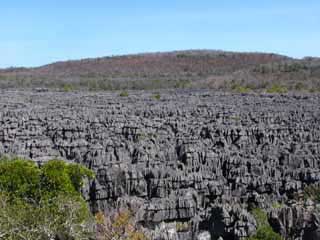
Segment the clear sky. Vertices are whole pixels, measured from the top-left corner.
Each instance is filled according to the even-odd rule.
[[[295,57],[312,56],[320,56],[320,0],[314,0],[218,0],[121,0],[1,0],[0,9],[0,68],[12,66],[37,66],[56,61],[92,57],[133,53],[190,49],[213,49],[237,51],[258,51],[279,53]]]

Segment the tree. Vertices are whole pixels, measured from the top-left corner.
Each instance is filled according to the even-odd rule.
[[[17,158],[0,160],[0,239],[17,240],[31,239],[38,240],[71,239],[76,240],[89,239],[94,233],[94,220],[90,212],[87,204],[80,194],[80,190],[83,183],[83,179],[87,177],[93,177],[93,172],[82,166],[75,164],[69,164],[60,160],[52,160],[40,167],[37,166],[34,162]]]
[[[282,240],[282,237],[277,233],[273,230],[268,221],[268,218],[266,213],[264,210],[257,208],[252,210],[252,213],[256,220],[257,224],[257,231],[255,235],[248,238],[246,239],[249,240]]]

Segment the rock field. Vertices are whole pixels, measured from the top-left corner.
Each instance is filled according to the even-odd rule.
[[[320,185],[320,95],[261,95],[218,93],[206,91],[161,91],[158,97],[154,92],[143,91],[129,92],[129,97],[121,97],[116,92],[53,92],[3,91],[0,95],[0,153],[20,155],[41,162],[54,158],[60,158],[84,164],[96,172],[96,177],[83,191],[91,206],[93,211],[109,211],[128,207],[136,212],[136,221],[141,224],[153,239],[173,239],[177,240],[242,239],[256,232],[257,222],[249,210],[254,207],[266,209],[271,226],[286,239],[303,240],[320,239],[320,215],[317,204],[310,200],[301,200],[303,189],[309,185]]]

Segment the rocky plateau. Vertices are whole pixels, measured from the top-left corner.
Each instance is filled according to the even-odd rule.
[[[163,90],[158,93],[147,91],[129,91],[128,96],[121,97],[118,92],[66,92],[2,91],[0,95],[0,155],[17,155],[32,159],[40,164],[52,158],[58,158],[83,164],[96,172],[96,178],[88,183],[83,192],[93,211],[112,211],[129,208],[135,212],[135,221],[147,232],[151,239],[196,240],[234,240],[244,239],[256,232],[257,222],[250,210],[254,208],[265,209],[271,227],[285,239],[300,240],[311,240],[320,239],[320,208],[316,201],[303,199],[303,191],[308,186],[319,186],[320,180],[320,96],[315,94],[289,94],[285,95],[220,93],[204,90],[194,91],[190,90],[178,91]]]

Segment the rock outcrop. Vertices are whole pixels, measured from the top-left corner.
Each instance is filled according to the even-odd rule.
[[[249,211],[252,206],[267,209],[270,225],[287,239],[319,239],[320,225],[320,217],[316,203],[301,205],[297,199],[307,185],[320,183],[320,95],[254,95],[226,94],[201,91],[169,92],[161,92],[161,99],[154,99],[152,92],[130,92],[128,97],[120,97],[115,93],[64,93],[42,92],[2,92],[0,96],[0,153],[20,155],[41,162],[54,158],[59,158],[83,164],[96,171],[96,179],[83,191],[94,211],[111,211],[118,207],[129,207],[136,210],[136,221],[144,227],[154,239],[242,239],[256,232],[257,225],[256,221]],[[274,204],[281,205],[275,209]]]

